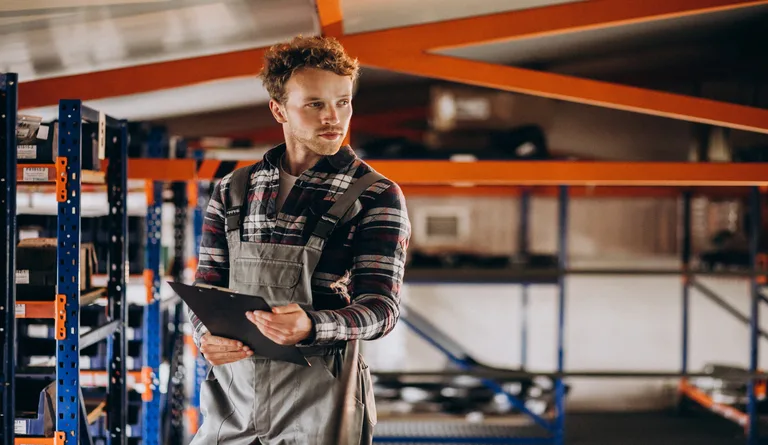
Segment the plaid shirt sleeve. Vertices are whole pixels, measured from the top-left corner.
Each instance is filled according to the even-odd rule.
[[[308,313],[314,324],[314,331],[304,344],[319,345],[350,340],[373,340],[387,335],[394,327],[399,318],[400,292],[403,281],[407,249],[412,232],[402,191],[393,183],[376,197],[374,202],[360,220],[353,242],[353,265],[351,271],[351,304],[342,309],[314,311]]]
[[[228,288],[229,276],[229,265],[228,246],[225,232],[223,202],[221,192],[221,183],[216,183],[204,217],[198,265],[195,278],[195,283],[201,283]],[[188,309],[188,315],[193,328],[193,338],[195,343],[199,348],[201,336],[208,331],[194,313]]]

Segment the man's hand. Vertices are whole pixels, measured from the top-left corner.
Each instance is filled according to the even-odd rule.
[[[238,341],[211,335],[210,333],[205,333],[201,339],[201,344],[200,349],[207,361],[213,365],[222,365],[232,363],[250,356],[254,353],[249,348]]]
[[[303,309],[297,304],[291,304],[286,306],[274,307],[271,312],[259,311],[247,312],[246,317],[268,338],[280,345],[294,345],[308,337],[312,330],[312,321]]]

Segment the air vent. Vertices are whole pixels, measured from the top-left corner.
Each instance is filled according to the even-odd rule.
[[[450,205],[442,206],[425,206],[419,207],[415,213],[415,236],[420,244],[431,244],[458,243],[467,239],[469,232],[469,209],[459,206]]]

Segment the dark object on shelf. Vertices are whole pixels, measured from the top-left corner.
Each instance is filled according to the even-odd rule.
[[[729,269],[733,268],[738,269],[747,269],[751,268],[751,259],[746,238],[742,235],[726,230],[721,230],[711,237],[711,243],[713,248],[700,254],[699,259],[704,270]]]
[[[548,254],[523,254],[511,256],[505,255],[494,255],[449,251],[438,253],[429,253],[422,251],[416,250],[409,254],[408,268],[461,268],[498,269],[511,268],[518,270],[557,268],[558,264],[557,256]]]
[[[55,300],[56,287],[57,259],[57,238],[36,238],[23,240],[18,243],[16,254],[16,263],[17,300]],[[80,254],[80,290],[87,290],[92,289],[92,278],[96,265],[96,255],[94,245],[82,242]]]
[[[42,378],[15,378],[16,408],[17,434],[33,436],[53,437],[54,432],[55,398],[55,386],[53,380]],[[23,423],[23,432],[20,430]]]
[[[47,124],[41,124],[33,131],[27,132],[26,137],[17,141],[17,148],[18,162],[28,164],[53,164],[59,155],[59,121],[54,121]],[[99,157],[98,123],[82,123],[83,135],[81,169],[100,171],[101,163]]]
[[[750,147],[744,147],[734,148],[732,154],[732,162],[755,163],[761,163],[768,162],[768,146],[754,146]]]
[[[372,140],[360,146],[360,156],[369,159],[400,159],[445,160],[457,157],[471,157],[478,160],[541,160],[550,158],[543,130],[537,126],[524,126],[508,130],[465,130],[442,133],[430,133],[427,144],[418,143],[405,138],[386,138]]]

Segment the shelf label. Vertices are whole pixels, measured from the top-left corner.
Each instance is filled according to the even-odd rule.
[[[37,147],[34,145],[17,145],[17,159],[32,160],[37,159]]]
[[[15,307],[15,317],[25,317],[26,315],[26,304],[16,304]]]
[[[24,420],[15,420],[14,427],[14,433],[18,435],[21,435],[26,434],[26,421]]]
[[[43,167],[42,168],[34,167],[27,167],[23,169],[23,176],[22,180],[26,182],[38,182],[42,181],[44,182],[48,181],[48,169]]]
[[[29,270],[16,270],[15,280],[16,284],[29,284],[30,276]]]

